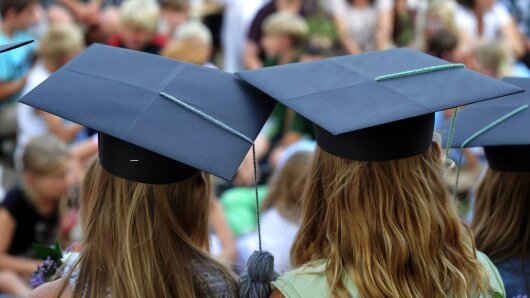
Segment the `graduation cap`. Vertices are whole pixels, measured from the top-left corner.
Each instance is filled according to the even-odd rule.
[[[13,43],[2,45],[0,45],[0,53],[6,52],[23,46],[33,42],[33,40],[28,40],[28,41]]]
[[[462,105],[522,92],[521,89],[467,69],[461,64],[452,64],[448,62],[411,49],[400,48],[385,51],[338,57],[311,62],[291,64],[236,73],[240,77],[314,123],[317,142],[321,148],[330,153],[351,160],[374,161],[400,159],[420,154],[431,146],[434,121],[434,112]]]
[[[530,108],[530,79],[509,77],[502,80],[521,88],[526,92],[488,101],[468,105],[458,112],[455,129],[452,138],[451,147],[484,147],[486,157],[491,168],[498,171],[530,171]],[[441,127],[441,134],[447,139],[450,124],[446,121]]]
[[[99,131],[100,145],[100,161],[104,169],[117,176],[139,182],[158,184],[176,182],[191,176],[200,169],[228,180],[232,178],[276,103],[270,98],[233,75],[218,70],[185,63],[150,54],[102,45],[93,45],[87,49],[22,98],[20,102]]]

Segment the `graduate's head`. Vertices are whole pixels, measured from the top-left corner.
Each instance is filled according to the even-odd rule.
[[[262,207],[265,210],[272,208],[276,208],[283,217],[293,222],[299,222],[301,217],[302,195],[306,180],[306,176],[311,164],[313,153],[309,151],[299,151],[291,155],[282,167],[277,170],[270,183],[268,192]]]
[[[56,138],[50,135],[46,135],[34,138],[29,142],[25,148],[22,159],[23,165],[24,186],[30,197],[36,200],[49,200],[57,201],[63,197],[67,192],[68,188],[68,167],[70,159],[70,154],[65,144]]]
[[[471,235],[463,228],[455,207],[442,181],[442,162],[439,145],[434,141],[424,152],[407,158],[381,161],[363,161],[349,160],[332,154],[319,147],[316,152],[302,199],[303,205],[303,218],[300,230],[291,251],[291,258],[294,267],[320,259],[328,259],[326,272],[328,283],[334,294],[339,295],[346,293],[340,272],[349,271],[362,297],[417,297],[421,296],[444,297],[448,288],[456,295],[464,297],[473,291],[483,292],[487,290],[487,274],[476,258]]]
[[[73,25],[54,25],[49,28],[40,39],[37,52],[39,57],[51,71],[57,70],[69,61],[85,48],[85,44],[83,36],[79,28]]]
[[[162,52],[162,56],[194,64],[203,65],[209,61],[212,53],[212,35],[209,29],[201,23],[196,21],[190,21],[180,26],[167,46],[165,46]]]
[[[261,43],[267,57],[275,57],[280,55],[287,51],[294,50],[298,50],[302,48],[306,39],[309,30],[306,22],[303,17],[286,12],[277,12],[266,18],[263,24],[263,29],[264,35],[261,41]]]
[[[314,261],[326,260],[325,275],[333,296],[347,296],[343,278],[351,278],[359,291],[360,297],[446,297],[448,290],[453,296],[466,297],[487,293],[488,287],[488,274],[477,258],[471,234],[463,226],[442,179],[443,159],[438,141],[433,142],[434,112],[461,105],[521,92],[521,89],[466,69],[460,64],[453,64],[413,50],[403,48],[384,51],[338,57],[310,62],[285,65],[237,73],[241,78],[268,94],[314,123],[317,148],[302,200],[303,219],[291,252],[291,259],[294,267]],[[475,82],[477,89],[468,87],[470,81]]]
[[[120,8],[120,15],[121,25],[120,27],[121,37],[126,48],[134,50],[142,50],[153,38],[156,33],[159,15],[159,8],[157,3],[152,0],[126,0]]]
[[[17,30],[27,30],[38,21],[39,0],[2,0],[0,3],[0,16],[3,22],[9,22],[10,28]]]
[[[177,28],[181,25],[187,22],[189,18],[189,1],[185,0],[162,0],[161,3],[161,17],[168,32],[170,34],[174,33]]]

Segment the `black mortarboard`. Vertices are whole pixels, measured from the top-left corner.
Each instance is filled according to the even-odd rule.
[[[228,180],[232,178],[276,103],[267,96],[233,75],[214,69],[185,63],[145,53],[101,45],[93,45],[86,50],[21,99],[23,103],[91,128],[100,132],[100,161],[103,167],[112,174],[134,181],[157,184],[171,183],[187,178],[199,169]]]
[[[314,123],[317,142],[321,148],[333,154],[347,159],[370,161],[401,159],[422,153],[431,145],[434,120],[434,112],[453,107],[521,92],[521,89],[464,68],[462,64],[451,64],[445,61],[411,49],[400,48],[385,51],[331,58],[318,61],[285,65],[236,73],[240,77]]]
[[[6,52],[17,48],[28,44],[33,42],[33,40],[28,40],[28,41],[13,43],[2,45],[0,45],[0,53]]]
[[[485,102],[476,103],[462,108],[457,114],[455,129],[451,143],[451,147],[483,147],[490,167],[495,170],[502,171],[530,171],[530,108],[530,79],[518,78],[505,78],[504,81],[524,89],[525,92]],[[448,121],[442,125],[441,132],[447,140],[450,125]]]

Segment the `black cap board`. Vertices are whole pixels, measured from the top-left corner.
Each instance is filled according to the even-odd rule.
[[[205,171],[225,179],[231,180],[275,105],[272,99],[235,76],[215,69],[189,64],[145,53],[101,45],[93,45],[87,49],[22,98],[20,102],[91,128],[100,132],[100,162],[105,169],[116,176],[139,182],[161,184],[183,180],[200,170]]]
[[[384,51],[330,58],[317,61],[291,64],[235,73],[240,77],[314,123],[317,142],[320,147],[330,153],[350,160],[373,161],[401,159],[422,153],[431,145],[434,122],[434,112],[454,107],[522,92],[522,89],[467,69],[462,64],[453,64],[409,48],[398,48]]]

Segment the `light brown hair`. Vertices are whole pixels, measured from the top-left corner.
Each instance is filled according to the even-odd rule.
[[[273,177],[266,197],[263,204],[262,209],[265,210],[275,207],[282,216],[292,222],[298,223],[301,216],[301,199],[305,184],[305,180],[307,176],[307,172],[310,168],[311,162],[313,156],[312,152],[303,151],[295,153],[289,158],[285,165],[276,176]]]
[[[474,215],[471,226],[475,236],[477,247],[491,258],[494,263],[502,262],[512,258],[524,258],[529,256],[530,244],[530,172],[502,172],[493,170],[489,168],[476,193],[474,205]]]
[[[70,158],[70,153],[66,145],[61,141],[52,135],[43,135],[31,139],[26,146],[22,157],[23,169],[24,173],[30,173],[37,176],[45,176],[50,174],[62,166],[66,166],[66,165]]]
[[[489,283],[487,272],[477,258],[470,232],[464,228],[442,181],[442,165],[435,146],[422,154],[404,159],[375,162],[351,161],[329,154],[318,147],[303,197],[303,218],[300,230],[291,251],[291,259],[294,267],[320,260],[326,260],[325,272],[333,297],[350,297],[346,289],[343,278],[350,278],[358,289],[361,297],[445,297],[449,295],[456,297],[470,297],[487,291]]]
[[[214,291],[201,276],[199,271],[215,272],[224,277],[231,289],[237,293],[236,283],[231,272],[207,253],[209,244],[208,224],[210,176],[201,172],[181,182],[162,185],[147,184],[130,181],[112,175],[103,169],[97,159],[89,167],[81,189],[81,216],[84,233],[81,255],[76,265],[79,271],[73,297],[105,297],[105,293],[108,289],[113,297],[139,298],[144,297],[214,297]],[[63,289],[67,286],[69,277],[65,277]]]

